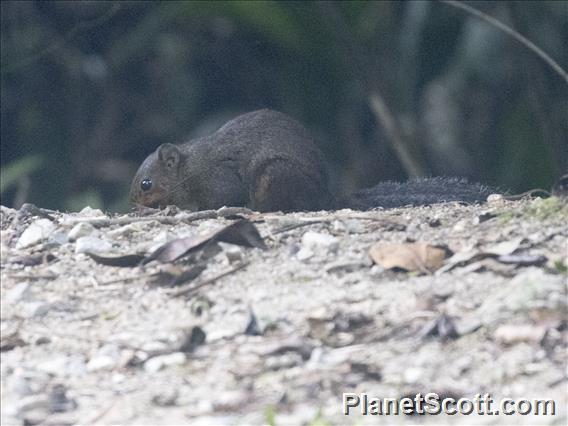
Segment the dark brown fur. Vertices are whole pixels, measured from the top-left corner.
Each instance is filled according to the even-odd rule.
[[[301,124],[284,114],[265,109],[242,115],[230,121],[213,134],[181,145],[166,144],[161,146],[144,161],[133,180],[131,188],[131,199],[135,204],[152,207],[163,207],[169,204],[192,210],[216,209],[225,206],[244,206],[260,211],[288,211],[313,210],[329,208],[331,198],[328,192],[328,179],[323,156],[307,131]],[[141,188],[141,181],[151,178],[152,186],[148,191]]]

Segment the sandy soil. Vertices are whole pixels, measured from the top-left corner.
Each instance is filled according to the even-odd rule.
[[[88,208],[78,213],[51,212],[27,206],[19,211],[1,208],[1,382],[2,390],[1,419],[3,425],[44,424],[401,424],[405,423],[514,424],[567,424],[567,327],[568,203],[556,198],[467,206],[451,204],[367,212],[350,211],[260,215],[237,209],[191,214],[170,210],[155,216],[110,216]],[[436,392],[441,398],[474,398],[475,394],[490,394],[495,401],[505,397],[516,400],[553,399],[556,415],[362,415],[360,406],[343,415],[343,393],[366,394],[372,398],[398,398]],[[86,253],[145,256],[175,238],[208,235],[238,220],[237,215],[253,222],[266,244],[267,250],[214,241],[197,247],[173,264],[154,261],[135,266],[106,266]],[[434,266],[421,257],[415,270],[390,269],[372,261],[368,250],[377,243],[389,254],[389,243],[408,244],[424,242],[429,249],[443,248],[443,258]],[[390,263],[407,262],[419,254],[395,254]]]

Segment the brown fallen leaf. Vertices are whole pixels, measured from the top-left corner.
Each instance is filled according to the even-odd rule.
[[[376,243],[369,249],[369,254],[373,261],[386,269],[399,268],[409,271],[419,271],[425,273],[430,273],[441,267],[446,255],[446,250],[424,243],[417,242],[415,243]]]
[[[222,242],[254,248],[258,248],[265,251],[267,248],[255,225],[248,220],[244,219],[236,222],[220,230],[215,236],[215,240]]]
[[[176,239],[168,242],[158,248],[144,259],[142,263],[145,264],[155,260],[165,263],[168,262],[172,262],[202,247],[212,239],[215,234],[213,233],[209,233],[204,235]]]
[[[96,253],[86,252],[86,254],[90,257],[96,262],[103,265],[109,266],[126,267],[130,267],[138,265],[144,258],[146,256],[136,254],[116,255],[107,255],[107,256],[95,254]]]
[[[143,260],[144,265],[153,260],[157,260],[161,262],[172,262],[193,252],[202,248],[209,243],[224,242],[249,247],[257,247],[265,251],[266,247],[255,225],[248,220],[244,219],[233,223],[219,230],[202,235],[176,239],[161,246]]]

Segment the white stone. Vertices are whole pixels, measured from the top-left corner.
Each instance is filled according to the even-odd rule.
[[[160,370],[165,367],[175,365],[183,365],[186,361],[186,355],[181,352],[176,352],[171,354],[158,356],[151,358],[145,362],[144,367],[145,371],[149,373],[154,373]]]
[[[501,203],[503,202],[504,198],[502,194],[490,194],[487,198],[487,202],[492,204]]]
[[[222,248],[225,255],[230,263],[235,263],[233,262],[238,261],[242,260],[243,254],[243,253],[242,249],[238,246],[231,244],[223,243],[219,243],[219,244]]]
[[[89,252],[98,253],[107,252],[112,249],[112,244],[109,242],[96,237],[90,236],[85,236],[77,239],[75,247],[75,253],[84,253]]]
[[[49,399],[47,395],[43,394],[37,395],[30,395],[22,398],[16,403],[15,410],[18,416],[20,416],[31,411],[38,410],[45,411],[45,415],[46,417],[48,412],[49,406]]]
[[[98,217],[105,216],[105,214],[99,209],[94,209],[89,206],[84,207],[81,211],[77,214],[83,217]]]
[[[111,237],[125,236],[144,231],[144,225],[141,223],[133,223],[129,224],[123,226],[116,229],[111,230],[107,232],[107,235]]]
[[[126,379],[127,378],[125,374],[119,373],[114,373],[111,377],[111,379],[112,383],[117,384],[123,383]]]
[[[304,247],[302,247],[296,254],[297,259],[301,261],[304,261],[310,259],[312,256],[313,258],[314,253],[311,249]]]
[[[29,282],[20,282],[15,287],[8,291],[5,297],[4,301],[9,305],[16,304],[16,303],[29,297],[30,293],[29,290],[30,286]]]
[[[48,239],[48,243],[53,243],[58,245],[62,245],[67,243],[69,241],[68,236],[69,235],[65,232],[60,230],[60,231],[53,232],[49,237]]]
[[[303,235],[302,239],[302,243],[303,247],[313,249],[322,248],[326,249],[331,252],[336,252],[339,245],[338,238],[328,234],[320,233],[312,231],[308,231]]]
[[[109,355],[99,355],[101,356],[96,356],[89,361],[87,365],[87,371],[92,372],[97,371],[101,371],[105,370],[107,371],[111,370],[115,368],[118,362],[116,359]]]
[[[464,220],[460,220],[453,226],[452,231],[455,232],[462,232],[466,230],[467,229],[471,228],[471,227],[468,222],[469,221]]]
[[[87,371],[91,372],[94,371],[107,370],[111,370],[115,368],[120,362],[121,358],[121,353],[120,349],[117,345],[113,344],[107,344],[98,349],[98,350],[94,356],[90,360],[87,365]]]
[[[23,304],[20,314],[25,318],[30,318],[39,317],[45,315],[49,311],[52,306],[50,303],[41,301],[33,301],[35,302],[30,302]]]
[[[49,237],[49,236],[56,228],[54,224],[48,219],[43,218],[35,221],[26,228],[18,240],[16,244],[16,248],[19,249],[25,248],[33,245]]]
[[[413,384],[418,382],[422,377],[424,372],[422,368],[412,367],[407,369],[404,372],[404,381],[409,384]]]
[[[79,223],[72,228],[68,235],[68,239],[72,242],[77,240],[79,238],[92,234],[95,230],[94,226],[88,223]]]
[[[51,358],[49,358],[37,364],[36,369],[45,373],[56,376],[78,375],[85,372],[84,367],[85,367],[83,358],[79,356],[70,356],[62,355]]]

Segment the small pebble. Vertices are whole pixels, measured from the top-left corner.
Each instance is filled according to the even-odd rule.
[[[144,370],[149,373],[154,373],[160,370],[165,367],[176,365],[183,365],[186,361],[186,355],[180,352],[176,352],[171,354],[158,356],[151,358],[144,363]]]
[[[243,257],[243,250],[238,246],[232,244],[220,243],[219,243],[222,248],[225,255],[226,256],[229,263],[235,263],[233,262],[241,261]]]
[[[37,416],[41,418],[45,418],[48,414],[49,406],[49,399],[47,395],[43,394],[37,395],[31,395],[21,398],[17,403],[15,407],[16,412],[18,417],[23,417],[28,415],[32,412],[34,412],[34,418]]]
[[[49,236],[56,228],[52,221],[48,219],[43,218],[35,221],[27,227],[18,240],[16,244],[16,248],[20,249],[32,246],[49,237]]]
[[[87,370],[90,372],[105,370],[107,371],[111,370],[116,366],[118,362],[112,356],[106,355],[100,355],[102,356],[97,356],[91,359],[87,365]]]
[[[87,236],[93,233],[95,230],[94,226],[88,223],[79,223],[72,228],[68,235],[68,240],[71,242],[75,241],[79,238],[82,237]]]
[[[309,259],[314,256],[314,252],[308,248],[304,247],[302,247],[296,254],[297,259],[301,261],[304,261]]]
[[[30,297],[30,286],[29,282],[21,282],[14,287],[6,293],[4,301],[9,305],[12,305],[17,303]]]
[[[84,208],[78,213],[78,216],[85,217],[101,217],[106,215],[99,209],[94,209],[89,206],[88,206]]]
[[[61,355],[59,356],[45,358],[36,365],[36,369],[41,372],[56,376],[61,376],[69,374],[72,375],[79,374],[84,372],[84,362],[82,357]],[[78,368],[77,364],[81,365]]]
[[[309,231],[303,235],[302,240],[302,244],[303,248],[309,248],[313,249],[320,248],[324,248],[331,252],[337,251],[339,245],[338,238],[328,234],[321,233]]]
[[[116,229],[108,231],[106,234],[111,237],[126,236],[139,232],[143,231],[144,227],[145,226],[141,223],[131,223],[133,224],[128,224]]]
[[[44,315],[51,309],[52,305],[51,303],[40,301],[35,301],[33,302],[29,302],[22,305],[21,309],[21,313],[22,317],[30,319],[36,317],[40,317]]]
[[[48,239],[48,243],[54,244],[57,245],[61,245],[65,244],[69,241],[69,237],[67,233],[64,231],[59,230],[61,231],[56,231],[51,234]]]
[[[77,239],[75,247],[75,253],[84,253],[88,252],[97,253],[109,252],[112,248],[112,244],[105,240],[98,238],[90,236],[85,236]]]
[[[409,384],[413,384],[418,382],[422,377],[424,372],[422,368],[412,367],[411,368],[407,368],[404,372],[404,381]]]
[[[540,342],[544,338],[546,331],[546,327],[527,324],[525,325],[503,325],[496,329],[494,333],[494,338],[502,344],[514,344],[524,342],[536,344]]]
[[[502,194],[490,194],[487,198],[487,202],[493,204],[502,203],[504,199]]]
[[[462,232],[464,231],[470,226],[466,220],[460,220],[453,226],[452,231],[455,232]]]
[[[163,407],[174,406],[176,404],[179,394],[178,390],[175,388],[166,388],[157,393],[152,397],[152,401],[155,405]]]
[[[121,353],[120,349],[117,345],[113,344],[107,344],[102,346],[90,360],[87,365],[87,371],[112,370],[118,365],[121,359]]]

